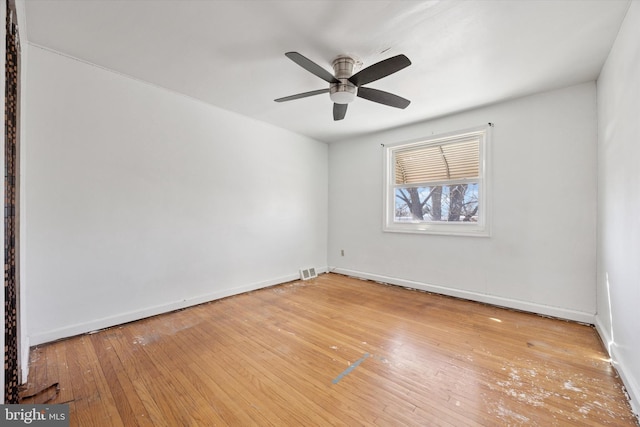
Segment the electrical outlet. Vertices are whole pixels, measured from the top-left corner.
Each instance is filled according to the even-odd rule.
[[[344,256],[344,249],[342,249],[341,252],[341,256]]]

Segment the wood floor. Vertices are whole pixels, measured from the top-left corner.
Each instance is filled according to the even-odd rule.
[[[491,426],[510,425],[568,426],[637,425],[624,394],[621,382],[612,368],[596,332],[591,327],[412,290],[330,274],[305,282],[294,282],[241,295],[94,333],[32,348],[28,392],[59,382],[60,392],[51,403],[70,403],[71,426],[337,426]]]

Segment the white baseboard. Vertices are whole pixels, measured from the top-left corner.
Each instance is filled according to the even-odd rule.
[[[620,358],[618,349],[611,336],[610,331],[603,326],[599,316],[595,316],[595,326],[610,357],[612,364],[617,371],[624,385],[629,398],[632,409],[637,418],[640,420],[640,386],[632,376],[627,374],[627,370],[625,366],[624,360]]]
[[[596,314],[572,310],[559,307],[549,306],[491,295],[440,286],[392,277],[340,268],[329,267],[329,271],[354,277],[416,289],[494,305],[554,317],[590,324],[594,324]]]
[[[20,384],[26,384],[28,381],[29,368],[30,356],[30,341],[28,336],[22,336],[21,339],[21,356],[20,360],[21,378]]]
[[[159,305],[119,314],[82,323],[71,325],[56,329],[42,332],[35,334],[29,336],[30,342],[33,346],[98,330],[165,313],[239,294],[252,291],[271,286],[296,280],[300,278],[299,272],[296,273],[268,280],[222,290],[216,292]],[[316,268],[317,273],[323,273],[327,271],[327,267]]]

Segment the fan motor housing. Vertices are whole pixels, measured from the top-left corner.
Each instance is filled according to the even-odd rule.
[[[339,104],[347,104],[351,102],[355,99],[357,92],[357,87],[347,79],[353,75],[354,65],[355,67],[356,62],[353,58],[345,55],[337,57],[333,62],[334,74],[339,83],[330,83],[330,97],[333,102]]]

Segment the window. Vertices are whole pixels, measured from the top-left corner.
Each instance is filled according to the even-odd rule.
[[[489,125],[417,141],[394,144],[385,147],[385,212],[384,231],[400,232],[484,236],[489,236],[488,217],[488,199],[487,160]]]

